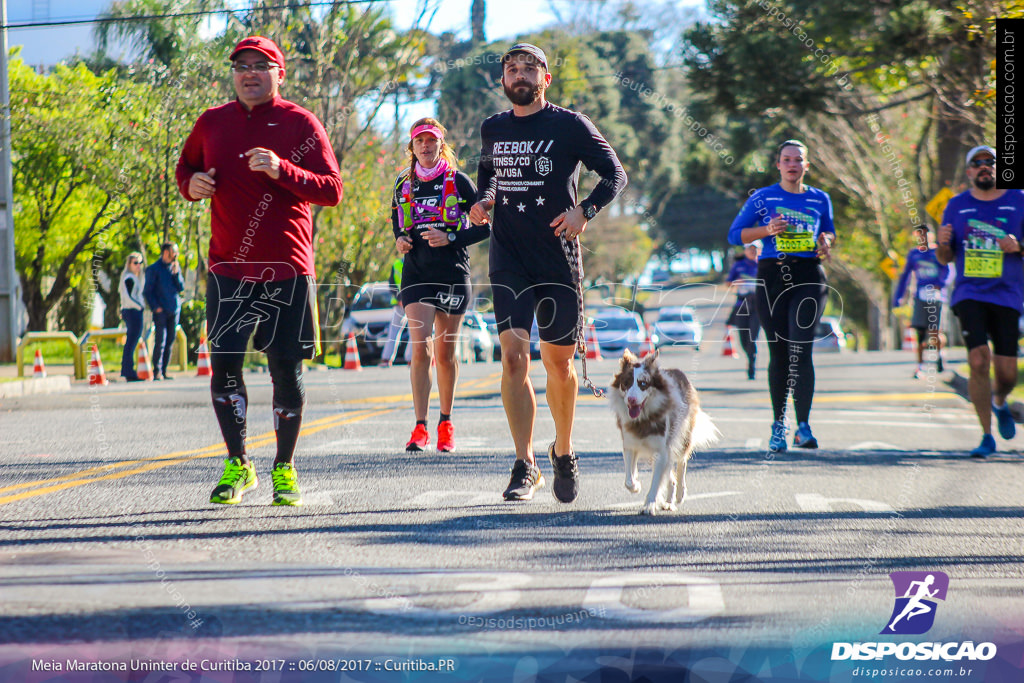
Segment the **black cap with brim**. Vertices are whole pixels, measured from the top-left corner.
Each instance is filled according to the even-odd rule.
[[[527,54],[533,57],[547,70],[548,65],[545,53],[537,46],[527,43],[517,43],[510,48],[504,55],[501,60],[503,64],[513,55],[519,53]]]

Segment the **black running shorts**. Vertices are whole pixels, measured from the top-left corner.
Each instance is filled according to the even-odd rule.
[[[453,283],[407,282],[403,280],[403,286],[399,296],[404,307],[412,303],[422,303],[427,304],[445,313],[455,315],[463,315],[467,310],[472,297],[472,288],[468,279],[463,282]]]
[[[1018,352],[1018,327],[1020,314],[1013,308],[975,300],[963,300],[954,305],[953,310],[960,322],[964,339],[968,350],[987,344],[990,338],[992,342],[993,354],[1001,356],[1016,357]]]
[[[318,318],[315,281],[311,276],[300,276],[289,279],[263,282],[231,279],[210,272],[207,282],[207,319],[210,353],[245,353],[249,338],[253,337],[255,350],[289,359],[311,359],[320,352]]]
[[[910,326],[918,331],[923,332],[930,329],[935,330],[941,329],[943,325],[943,319],[944,305],[941,300],[926,301],[915,297],[914,301],[912,317]]]
[[[558,283],[534,283],[523,276],[508,270],[491,274],[494,313],[499,334],[508,329],[525,330],[528,336],[535,316],[541,341],[563,346],[574,346],[577,342],[577,328],[579,313],[578,291],[575,285]]]

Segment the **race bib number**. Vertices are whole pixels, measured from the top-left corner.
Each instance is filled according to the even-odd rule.
[[[1002,277],[1003,259],[1004,253],[998,244],[998,240],[1006,236],[1005,232],[1000,228],[976,219],[968,219],[964,242],[965,246],[964,274],[969,277],[990,278],[998,278]]]
[[[786,253],[815,251],[816,247],[815,238],[815,230],[817,223],[816,217],[796,210],[779,207],[778,214],[785,219],[788,224],[786,231],[775,236],[776,250]]]

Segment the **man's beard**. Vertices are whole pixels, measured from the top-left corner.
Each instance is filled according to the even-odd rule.
[[[503,85],[504,93],[513,105],[522,106],[527,106],[537,101],[542,91],[542,87],[540,83],[531,87],[524,83],[519,82],[511,86],[507,85]],[[528,86],[525,90],[518,88],[523,84]]]
[[[983,191],[987,191],[993,189],[995,186],[995,180],[993,175],[988,175],[984,177],[978,175],[975,179],[974,183],[977,188]]]

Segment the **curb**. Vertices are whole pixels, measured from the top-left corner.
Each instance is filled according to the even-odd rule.
[[[970,400],[968,393],[968,379],[964,377],[954,370],[951,378],[947,383],[955,392],[969,402]],[[1011,400],[1007,403],[1009,403],[1011,414],[1017,424],[1024,424],[1024,403]]]
[[[71,390],[71,377],[67,375],[59,375],[54,377],[38,378],[0,383],[0,399],[21,397],[30,395],[62,393]]]

